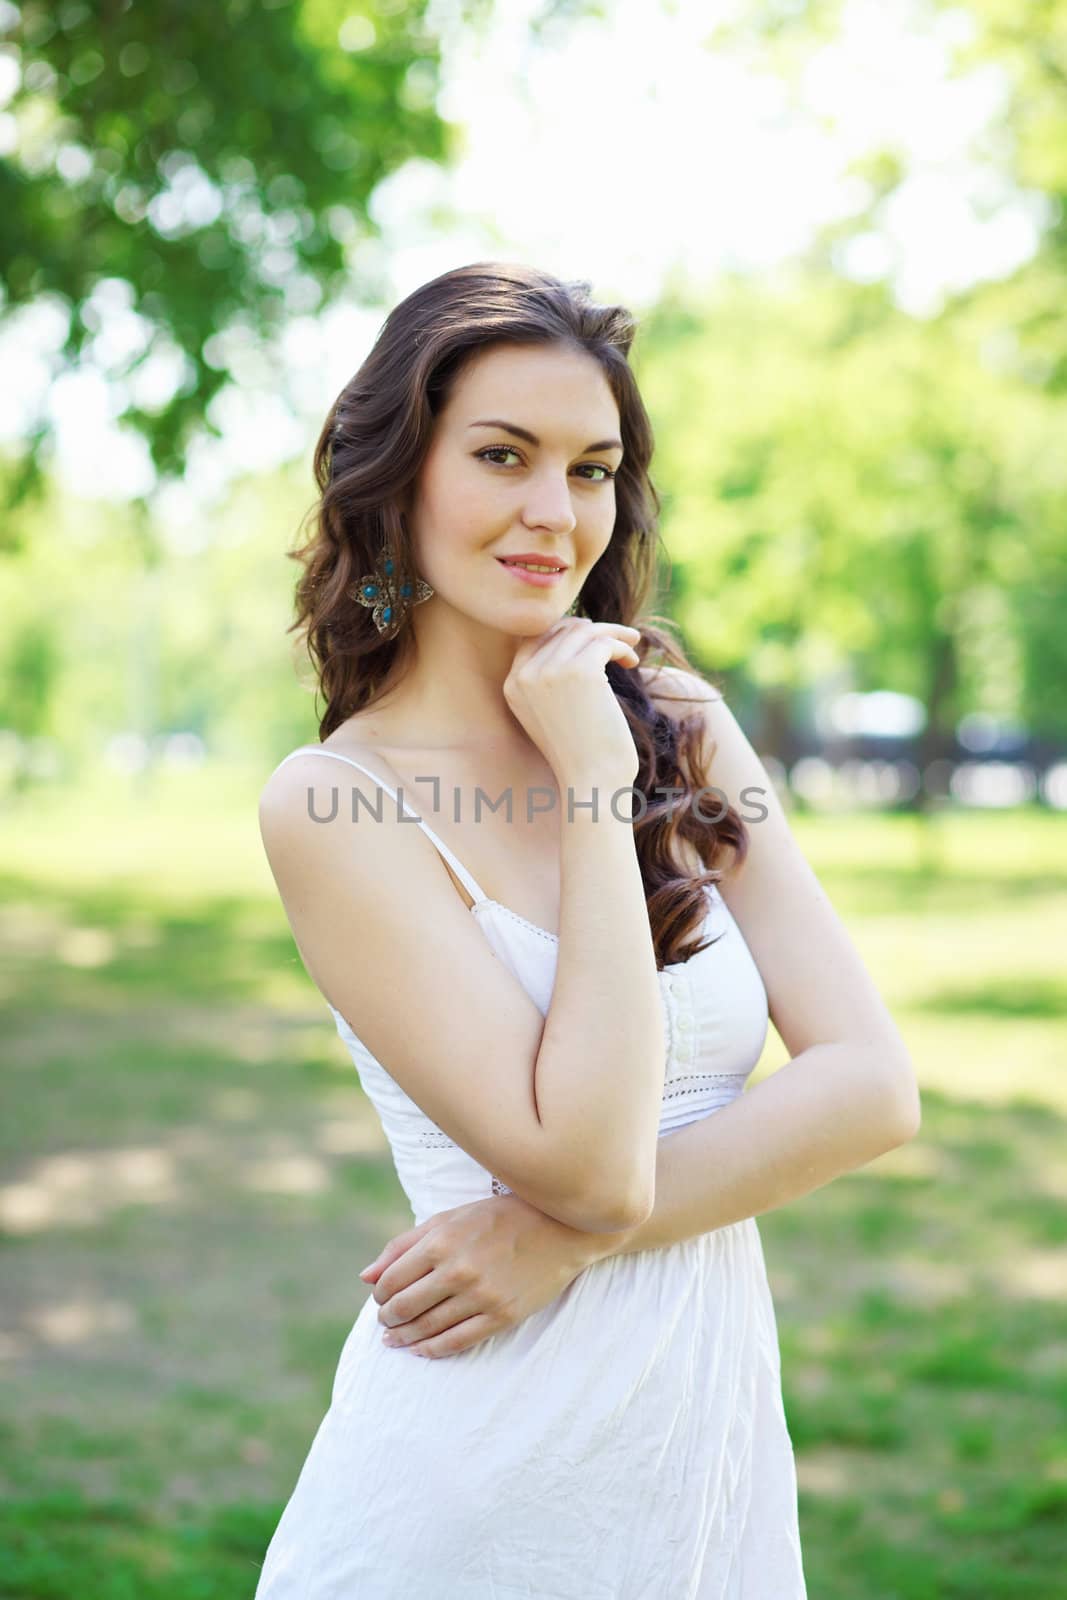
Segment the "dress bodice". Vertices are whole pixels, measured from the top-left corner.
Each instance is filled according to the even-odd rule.
[[[767,997],[758,969],[738,927],[715,885],[706,885],[707,913],[701,938],[713,941],[686,962],[667,965],[658,975],[663,1003],[666,1068],[659,1129],[660,1136],[721,1108],[740,1095],[763,1050],[769,1022]],[[362,1042],[349,1022],[327,1001],[338,1032],[352,1058],[365,1093],[374,1106],[392,1151],[396,1172],[412,1206],[416,1225],[438,1211],[508,1189],[432,1122]],[[442,854],[474,900],[469,909],[495,954],[524,988],[543,1015],[547,1015],[554,987],[558,937],[486,896],[470,874],[422,818],[401,802]],[[285,760],[307,752],[345,761],[375,780],[395,801],[397,795],[377,775],[351,757],[316,747],[294,751]]]

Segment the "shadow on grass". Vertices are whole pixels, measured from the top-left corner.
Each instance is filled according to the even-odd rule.
[[[7,1503],[0,1522],[0,1595],[12,1600],[238,1600],[252,1593],[267,1545],[327,1404],[341,1347],[366,1295],[357,1270],[411,1218],[382,1137],[324,1003],[307,980],[279,906],[252,895],[205,896],[193,913],[130,885],[61,893],[8,873],[3,930],[16,988],[6,1009],[13,1115],[5,1119],[10,1194],[23,1209],[4,1241],[12,1404],[1,1436]],[[899,1151],[759,1220],[776,1299],[786,1413],[798,1460],[805,1562],[812,1600],[933,1600],[1067,1595],[1067,1328],[1065,1119],[1024,1089],[997,1107],[956,1095],[924,1090],[921,1135]],[[996,883],[877,866],[819,873],[844,915],[934,920],[964,934],[1001,893],[1021,922],[1063,880],[1026,871]],[[917,993],[931,971],[907,972],[907,1006],[948,1017],[1055,1019],[1064,1011],[1063,982],[1027,973],[1024,939],[1017,969],[971,984],[947,968],[935,995]]]
[[[9,1003],[15,1015],[62,1009],[104,1013],[155,999],[173,1005],[184,997],[202,1002],[261,998],[276,975],[290,968],[302,983],[308,982],[292,937],[279,911],[254,897],[206,897],[197,913],[177,909],[143,889],[102,887],[60,893],[9,873],[0,878],[0,900],[4,902],[5,946],[19,984]]]

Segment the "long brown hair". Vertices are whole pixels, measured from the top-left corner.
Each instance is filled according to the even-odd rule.
[[[660,501],[648,472],[654,445],[652,429],[628,357],[637,325],[626,307],[594,304],[587,281],[567,282],[524,264],[483,262],[452,269],[414,291],[390,312],[370,353],[337,398],[323,427],[313,459],[319,494],[308,542],[288,554],[304,566],[295,593],[296,619],[287,631],[301,630],[326,704],[319,726],[320,740],[395,684],[410,666],[413,638],[402,603],[383,634],[350,591],[385,558],[392,558],[394,583],[416,577],[407,529],[397,505],[416,478],[431,443],[434,422],[466,362],[498,343],[552,344],[586,353],[601,365],[618,407],[624,456],[615,481],[617,513],[611,541],[583,584],[578,611],[591,619],[622,622],[640,629],[639,660],[693,670],[666,617],[645,610],[655,587]],[[702,713],[673,717],[652,703],[638,668],[612,661],[605,670],[631,730],[640,760],[636,786],[645,800],[644,815],[635,817],[634,833],[658,967],[686,961],[715,941],[699,939],[708,911],[703,887],[723,876],[714,864],[727,846],[743,861],[749,843],[745,822],[724,800],[706,814]],[[706,869],[694,875],[683,858],[685,843],[692,845]]]

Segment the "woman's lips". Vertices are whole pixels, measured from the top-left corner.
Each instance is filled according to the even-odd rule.
[[[500,558],[496,558],[501,566],[513,574],[519,579],[535,586],[546,587],[553,587],[563,580],[568,569],[562,568],[554,572],[532,572]]]

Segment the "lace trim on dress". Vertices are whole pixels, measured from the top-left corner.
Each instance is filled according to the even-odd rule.
[[[686,1074],[669,1080],[669,1086],[665,1089],[662,1098],[666,1101],[688,1094],[699,1093],[699,1084],[710,1080],[717,1080],[728,1083],[732,1081],[743,1083],[747,1078],[747,1073],[712,1073]]]
[[[443,1130],[427,1128],[419,1131],[415,1136],[415,1141],[421,1148],[446,1149],[458,1149],[455,1143]],[[511,1189],[495,1176],[491,1175],[491,1192],[495,1195],[501,1195],[514,1193]]]
[[[423,1129],[416,1134],[416,1143],[425,1148],[455,1148],[455,1142],[441,1130],[431,1129]]]

